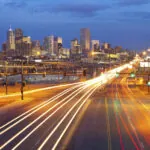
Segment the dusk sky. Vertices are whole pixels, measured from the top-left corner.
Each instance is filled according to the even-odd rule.
[[[138,50],[144,49],[150,46],[150,0],[106,0],[102,1],[98,0],[56,0],[58,1],[50,0],[0,0],[0,44],[6,40],[6,32],[11,24],[13,29],[18,27],[23,29],[25,35],[31,36],[33,40],[41,40],[46,36],[50,35],[61,36],[63,39],[65,48],[70,46],[70,40],[76,37],[79,38],[80,32],[80,28],[84,27],[88,27],[91,31],[91,35],[92,39],[97,39],[103,42],[108,42],[112,44],[112,46],[119,45],[129,49]]]

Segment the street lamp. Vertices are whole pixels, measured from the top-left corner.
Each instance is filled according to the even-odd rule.
[[[37,54],[38,57],[41,53],[39,51],[38,50],[36,54]]]
[[[144,57],[145,55],[146,57],[147,52],[145,51],[142,53]]]
[[[5,71],[6,81],[5,85],[6,89],[6,96],[8,93],[8,78],[7,75],[8,77],[7,72],[7,67],[8,63],[9,62],[5,61]]]
[[[21,92],[21,100],[24,100],[24,85],[25,87],[24,77],[23,64],[23,56],[21,59],[21,90],[20,88]]]

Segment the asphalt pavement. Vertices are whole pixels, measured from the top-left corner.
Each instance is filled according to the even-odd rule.
[[[126,83],[126,76],[123,76],[116,79],[111,83],[102,88],[102,81],[97,80],[94,82],[92,81],[86,84],[80,83],[67,88],[63,91],[58,93],[54,96],[29,109],[25,109],[24,112],[18,113],[15,117],[5,116],[5,122],[0,122],[0,149],[9,150],[16,150],[14,149],[23,150],[42,150],[40,149],[47,150],[87,150],[150,150],[150,100],[148,95],[144,95],[141,91],[135,88],[129,88]]]

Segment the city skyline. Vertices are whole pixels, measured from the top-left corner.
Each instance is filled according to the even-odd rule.
[[[12,29],[15,34],[15,30],[18,29],[20,30],[20,28],[23,32],[23,36],[28,37],[29,37],[33,40],[31,41],[36,41],[36,40],[40,41],[40,44],[43,45],[44,43],[44,38],[47,37],[52,36],[56,37],[60,37],[61,36],[63,40],[63,46],[69,48],[69,49],[71,48],[70,45],[71,47],[70,42],[74,39],[78,39],[80,43],[81,41],[80,42],[81,34],[81,29],[89,29],[90,33],[90,48],[92,48],[92,42],[93,40],[97,40],[101,43],[110,43],[112,47],[121,46],[125,49],[136,51],[135,50],[139,51],[144,49],[129,49],[129,48],[118,43],[118,45],[116,44],[114,44],[110,42],[107,40],[102,40],[98,38],[96,39],[97,38],[93,38],[92,34],[91,29],[86,27],[80,28],[78,30],[78,34],[77,32],[75,33],[76,35],[69,39],[69,37],[66,41],[64,37],[63,39],[64,36],[56,34],[54,34],[56,32],[51,32],[52,34],[46,34],[42,36],[39,35],[37,39],[34,35],[34,33],[36,34],[36,32],[35,32],[34,31],[33,36],[29,33],[27,33],[23,28],[16,26],[14,29],[13,26],[10,24],[5,32],[4,37],[5,37],[3,41],[2,40],[1,38],[0,41],[0,45],[1,45],[4,43],[6,43],[7,39],[7,33],[10,29],[11,27],[11,31]],[[144,48],[147,49],[150,47],[148,46],[146,47]],[[2,49],[2,45],[1,47],[0,50],[1,51]]]
[[[92,39],[98,39],[103,42],[108,42],[115,46],[116,45],[121,45],[126,48],[131,49],[137,50],[145,49],[149,47],[150,35],[148,32],[149,28],[149,14],[148,10],[149,6],[149,1],[147,0],[130,1],[116,0],[115,1],[109,0],[102,2],[95,0],[91,2],[90,1],[84,1],[80,2],[77,0],[76,3],[72,4],[67,0],[60,1],[54,2],[49,2],[45,0],[41,2],[39,1],[26,1],[16,0],[10,1],[4,0],[6,1],[0,1],[0,6],[1,10],[0,17],[1,18],[0,31],[1,35],[0,42],[1,43],[5,41],[6,37],[5,33],[10,23],[13,28],[21,27],[25,32],[25,34],[30,34],[33,39],[37,39],[42,40],[44,36],[53,34],[62,36],[64,40],[64,46],[68,47],[71,39],[75,37],[79,38],[79,29],[85,27],[90,28]],[[82,5],[85,3],[86,2],[86,5]]]

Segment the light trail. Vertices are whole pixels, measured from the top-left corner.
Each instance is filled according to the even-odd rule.
[[[43,105],[44,105],[50,101],[55,98],[58,98],[64,95],[68,92],[69,92],[75,88],[79,87],[77,86],[82,86],[83,84],[79,85],[78,85],[74,87],[70,87],[72,88],[67,89],[60,93],[54,96],[48,100],[47,100],[36,106],[24,113],[13,119],[5,124],[1,126],[0,125],[0,129],[2,129],[11,123],[15,121],[23,116],[27,114],[33,110]]]
[[[10,129],[24,120],[39,110],[53,102],[67,93],[76,88],[82,85],[77,85],[77,86],[70,88],[65,91],[64,91],[61,93],[60,93],[57,95],[53,97],[47,101],[46,102],[43,106],[43,104],[40,104],[40,107],[38,104],[38,108],[36,107],[38,109],[32,109],[21,115],[7,123],[0,128],[1,129],[5,127],[11,123],[17,120],[18,119],[21,118],[19,121],[16,122],[4,130],[0,132],[0,135],[4,134],[6,132]],[[28,113],[30,114],[25,116],[26,117],[20,118],[23,116]],[[34,110],[35,111],[31,111],[33,110]],[[29,113],[29,112],[32,112],[30,113]]]
[[[31,135],[40,127],[50,118],[59,110],[76,96],[80,93],[80,91],[74,95],[70,100],[69,98],[69,101],[67,101],[62,105],[56,109],[53,113],[44,120],[35,128],[21,140],[12,150],[18,149],[16,148],[18,147]],[[83,87],[82,91],[87,88],[85,87]],[[74,94],[74,93],[73,92],[73,94]]]
[[[23,94],[30,94],[43,91],[52,89],[57,88],[65,87],[74,85],[84,83],[82,82],[76,82],[78,83],[65,84],[54,86],[43,88],[32,90],[23,92],[25,93]],[[22,94],[20,93],[16,93],[14,94],[7,95],[1,96],[0,97],[1,98],[5,98],[19,96]]]
[[[66,102],[60,106],[49,116],[45,119],[24,138],[17,144],[17,147],[23,142],[35,131],[42,125],[60,109],[70,101],[82,91],[88,87],[90,86],[98,83],[101,82],[99,85],[99,86],[102,85],[106,84],[106,83],[116,77],[115,76],[116,71],[121,71],[127,67],[127,65],[124,65],[124,66],[114,69],[106,73],[105,73],[99,77],[98,77],[94,79],[89,80],[85,82],[84,81],[85,86],[80,88],[69,95],[61,101],[49,109],[33,121],[20,131],[12,137],[0,147],[0,149],[2,149],[4,148],[17,137],[21,134],[27,129],[40,119],[45,115],[51,110],[60,104],[71,96],[74,96]],[[80,84],[84,82],[79,82],[77,83],[69,84],[65,85],[61,85],[52,87],[44,88],[35,90],[27,91],[26,94],[31,93],[37,92],[45,90],[49,90],[50,89],[62,87],[66,86]],[[10,94],[9,96],[11,96]]]
[[[137,150],[141,150],[140,149],[132,136],[124,120],[120,114],[119,115],[119,116],[123,125],[127,132],[133,144]]]
[[[76,82],[78,83],[64,84],[55,86],[43,88],[37,89],[35,90],[25,91],[24,94],[29,94],[38,92],[52,89],[57,88],[69,86],[79,84],[84,82]],[[128,64],[126,64],[122,66],[114,69],[107,72],[102,75],[101,76],[94,79],[89,80],[85,82],[87,84],[94,81],[99,80],[100,77],[103,76],[103,77],[110,74],[113,74],[114,78],[117,71],[118,72],[119,72],[123,70],[128,67]],[[22,94],[20,93],[16,93],[14,94],[7,95],[1,96],[0,97],[1,98],[5,98],[19,96]]]
[[[136,130],[133,126],[131,122],[131,129],[132,128],[136,138],[141,149],[144,149],[143,145],[139,137],[138,136],[138,135]],[[136,99],[134,97],[134,96],[129,95],[129,94],[125,87],[123,87],[127,95],[132,101],[134,103],[136,103],[137,102],[138,106],[139,104],[140,103],[136,101]],[[141,113],[145,118],[147,120],[148,126],[150,126],[149,121],[149,117],[140,110],[140,109],[139,107],[139,112],[137,113],[141,112]],[[150,141],[149,143],[150,139],[149,141],[150,138],[146,139],[148,138],[144,137],[146,136],[142,134],[144,133],[141,133],[146,141],[148,145],[149,144],[150,146]],[[132,94],[133,92],[129,89],[127,89],[131,91]],[[131,121],[132,120],[128,120],[130,123]],[[140,130],[139,132],[141,132]]]
[[[18,144],[22,142],[35,131],[42,125],[51,117],[61,108],[69,102],[77,95],[81,92],[80,90],[82,89],[82,91],[87,88],[89,86],[84,86],[86,87],[81,87],[69,95],[61,101],[60,102],[56,104],[45,112],[40,116],[32,122],[29,124],[23,129],[16,134],[1,146],[0,149],[3,149],[5,147],[17,137],[22,133],[36,122],[45,115],[51,110],[67,99],[71,96],[72,96],[71,98],[62,105],[55,110],[52,114],[45,119],[35,128],[24,138],[16,145],[20,145]]]
[[[123,124],[131,140],[133,144],[136,148],[138,150],[140,150],[132,135],[130,134],[129,129],[127,126],[127,125],[121,115],[119,113],[119,116],[121,120],[121,121]],[[130,125],[136,138],[139,145],[142,150],[144,148],[141,148],[141,143],[135,129],[134,130],[132,125],[131,127],[131,124],[132,124],[130,120],[128,118],[128,121]],[[122,103],[121,100],[120,94],[119,93],[117,85],[116,87],[117,91],[117,95],[119,99],[120,103]],[[128,115],[124,108],[125,107],[122,107],[124,112],[126,116],[127,118],[128,116]]]
[[[83,98],[87,96],[88,93],[90,96],[89,92],[90,94],[93,89],[93,87],[91,88],[77,101],[70,109],[60,121],[57,125],[51,132],[40,146],[38,149],[39,150],[41,150],[47,142],[55,132],[58,128],[68,116],[77,105],[81,102]],[[87,98],[84,99],[87,100]]]
[[[116,111],[115,110],[115,102],[113,105],[113,109],[115,117],[117,128],[118,133],[120,142],[121,150],[124,150],[124,147],[123,140],[120,127],[119,122]],[[115,92],[116,91],[112,91],[113,96]],[[117,83],[116,85],[116,90],[117,88]],[[114,98],[116,99],[116,95]],[[112,87],[113,89],[113,86]],[[114,99],[113,100],[114,102]]]
[[[52,150],[55,150],[63,137],[66,132],[75,118],[83,106],[87,101],[90,97],[96,90],[99,86],[96,86],[89,94],[86,98],[82,103],[74,114],[72,118],[71,118],[69,122],[61,134],[56,142],[52,148]]]

